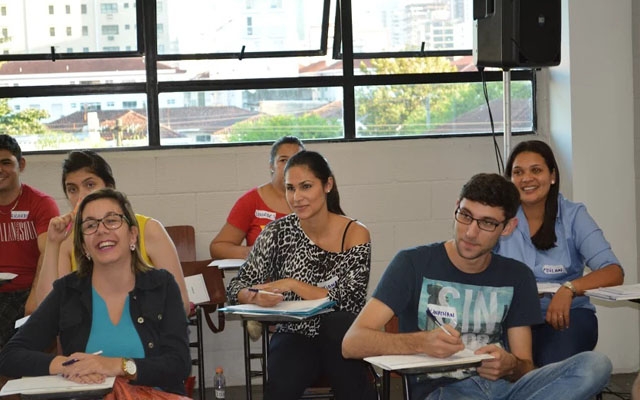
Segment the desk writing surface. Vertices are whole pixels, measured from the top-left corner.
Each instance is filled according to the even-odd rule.
[[[219,268],[220,269],[236,269],[243,265],[246,260],[244,259],[218,259],[220,260],[215,260],[210,263],[209,266],[215,266]]]
[[[483,360],[494,358],[488,354],[475,354],[469,349],[465,349],[446,358],[431,357],[425,354],[405,355],[387,355],[363,358],[364,360],[385,370],[392,371],[413,371],[408,373],[434,372],[439,372],[445,370],[452,370],[479,365]]]

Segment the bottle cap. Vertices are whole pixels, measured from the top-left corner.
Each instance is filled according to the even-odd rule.
[[[222,374],[223,372],[223,368],[221,367],[217,367],[215,370],[216,373],[218,373]]]

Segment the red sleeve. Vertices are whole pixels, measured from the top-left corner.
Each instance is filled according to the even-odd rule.
[[[246,233],[248,232],[255,214],[256,204],[256,198],[258,196],[257,188],[253,188],[247,192],[237,200],[230,212],[226,222],[230,224]]]

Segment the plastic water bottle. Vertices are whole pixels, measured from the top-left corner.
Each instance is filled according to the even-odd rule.
[[[226,385],[225,378],[223,374],[223,367],[217,367],[215,371],[216,373],[214,380],[214,385],[215,399],[225,399],[225,389]]]

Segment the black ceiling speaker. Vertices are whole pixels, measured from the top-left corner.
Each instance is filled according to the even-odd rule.
[[[506,70],[511,68],[526,67],[532,68],[537,67],[554,66],[560,64],[561,26],[561,0],[474,0],[474,45],[473,50],[474,62],[477,66],[488,67],[498,67]]]

